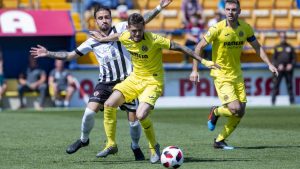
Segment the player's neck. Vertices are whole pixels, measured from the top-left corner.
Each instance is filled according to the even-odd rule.
[[[238,27],[238,20],[232,21],[226,20],[228,26],[234,29]]]

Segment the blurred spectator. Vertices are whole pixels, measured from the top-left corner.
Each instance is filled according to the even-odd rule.
[[[7,87],[3,73],[3,60],[2,51],[0,47],[0,111],[2,111],[3,103],[2,104],[3,100],[2,101],[3,97],[3,96],[7,88]]]
[[[190,17],[190,22],[187,24],[186,29],[186,39],[185,46],[186,46],[193,50],[195,49],[195,46],[200,40],[201,31],[204,29],[204,25],[205,21],[204,20],[201,16],[202,15],[195,14]],[[189,63],[189,56],[185,55],[184,54],[185,59],[184,59],[183,63]]]
[[[128,10],[129,9],[133,9],[134,8],[134,4],[133,4],[132,0],[117,0],[117,7],[115,8],[118,8],[120,6],[126,6]]]
[[[216,11],[215,14],[214,18],[213,18],[208,21],[208,26],[207,24],[208,28],[214,25],[220,21],[222,20],[222,14],[218,11]]]
[[[296,4],[298,9],[300,9],[300,0],[296,0]]]
[[[286,36],[285,32],[280,32],[280,36],[281,40],[280,44],[275,47],[274,51],[273,60],[273,64],[277,67],[279,74],[277,78],[275,75],[273,80],[274,84],[272,94],[272,105],[274,105],[276,101],[276,97],[279,92],[279,89],[282,78],[285,77],[289,96],[290,104],[294,104],[294,100],[293,85],[292,87],[293,81],[293,70],[296,63],[296,54],[293,46],[290,45],[286,40]]]
[[[128,17],[128,13],[127,10],[128,12],[128,7],[125,5],[120,5],[117,7],[118,17],[120,20],[115,22],[119,23],[117,22],[127,21]]]
[[[222,20],[224,17],[225,19],[225,0],[219,0],[218,7],[218,12],[220,12]]]
[[[25,106],[23,100],[23,96],[25,92],[30,92],[35,91],[39,92],[39,103],[37,107],[35,108],[38,110],[42,110],[43,108],[43,103],[44,105],[47,90],[46,79],[46,72],[43,70],[38,68],[37,62],[35,61],[37,60],[30,56],[29,57],[29,66],[26,72],[27,73],[21,73],[19,76],[19,85],[18,90],[20,102],[20,108],[24,108]]]
[[[195,15],[196,14],[201,15],[202,9],[202,8],[199,3],[198,0],[182,0],[182,4],[181,9],[183,16],[183,23],[186,27],[190,21],[191,16]]]
[[[69,104],[72,96],[75,90],[75,87],[73,78],[69,71],[64,68],[64,61],[60,60],[55,60],[55,68],[50,72],[48,80],[49,90],[50,95],[52,96],[56,107],[69,107]]]

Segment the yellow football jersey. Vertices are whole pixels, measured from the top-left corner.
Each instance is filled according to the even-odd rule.
[[[222,20],[213,26],[209,28],[208,32],[206,33],[204,37],[207,42],[212,44],[212,61],[218,64],[222,67],[221,70],[217,70],[213,69],[211,71],[211,76],[228,80],[233,80],[242,75],[240,59],[241,54],[245,41],[251,42],[255,40],[254,32],[251,26],[243,21],[238,19],[238,27],[234,29],[228,26],[226,20]]]
[[[130,39],[130,32],[126,31],[121,34],[122,35],[118,38],[122,44],[129,52],[130,53],[133,66],[133,73],[140,78],[144,78],[143,79],[155,76],[156,77],[161,81],[163,80],[163,76],[164,70],[163,71],[162,53],[162,49],[169,49],[170,47],[170,40],[163,37],[157,34],[155,34],[150,32],[146,32],[145,31],[143,40],[137,43]]]

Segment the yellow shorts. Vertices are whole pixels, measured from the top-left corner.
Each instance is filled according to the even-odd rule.
[[[122,93],[125,98],[125,102],[130,102],[135,99],[138,98],[140,102],[144,102],[154,106],[157,99],[162,95],[163,87],[163,83],[159,81],[152,78],[146,79],[148,78],[140,79],[142,78],[138,78],[134,75],[132,74],[128,77],[122,82],[116,85],[113,90],[118,90]]]
[[[231,102],[235,100],[239,100],[241,102],[247,102],[246,95],[246,93],[243,77],[239,78],[234,81],[230,81],[218,80],[216,77],[214,80],[215,87],[218,94],[218,96],[221,101],[223,105]]]

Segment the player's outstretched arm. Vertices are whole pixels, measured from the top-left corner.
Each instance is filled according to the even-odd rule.
[[[79,57],[79,56],[75,51],[69,52],[56,52],[48,51],[44,46],[38,45],[36,46],[38,47],[31,47],[30,52],[31,56],[35,56],[33,57],[35,58],[50,57],[51,58],[63,60],[71,60]]]
[[[96,31],[91,31],[89,32],[91,37],[96,40],[100,42],[105,42],[118,41],[121,34],[122,33],[116,33],[109,36],[104,36],[98,32]]]
[[[160,0],[160,4],[155,8],[149,12],[145,13],[143,17],[144,17],[145,23],[146,24],[151,21],[154,17],[158,15],[162,9],[166,8],[172,1],[173,0]]]
[[[171,41],[171,43],[170,50],[179,51],[186,54],[191,57],[195,59],[199,62],[200,62],[205,66],[212,69],[220,69],[220,66],[217,64],[211,61],[206,60],[201,57],[195,53],[195,52],[188,48],[184,46],[182,46],[178,44],[175,42]]]
[[[265,54],[264,50],[260,44],[257,40],[253,40],[255,41],[250,42],[251,46],[255,49],[256,53],[268,66],[270,71],[276,75],[277,77],[278,75],[278,71],[276,67],[272,64],[268,58],[266,52]]]

